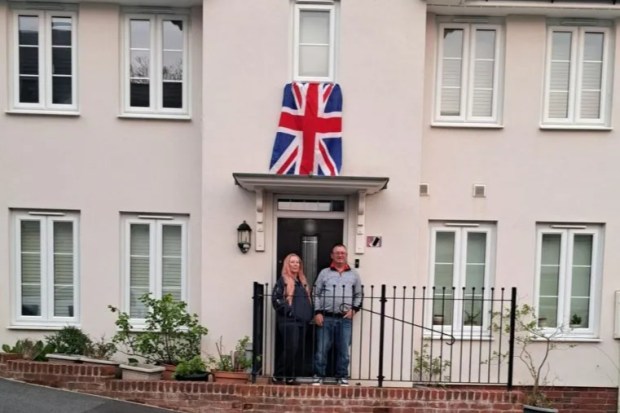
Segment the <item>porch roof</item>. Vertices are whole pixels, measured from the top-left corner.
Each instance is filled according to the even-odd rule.
[[[298,194],[296,193],[311,194],[348,195],[362,193],[367,195],[371,195],[387,188],[389,178],[385,177],[336,176],[294,175],[282,175],[259,173],[232,173],[236,184],[242,188],[252,192],[259,190],[264,190],[277,193]]]

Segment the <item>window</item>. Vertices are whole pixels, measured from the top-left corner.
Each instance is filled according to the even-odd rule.
[[[133,14],[126,16],[125,25],[124,94],[124,112],[138,114],[188,115],[188,20],[186,16]]]
[[[335,30],[335,6],[331,4],[297,4],[295,8],[294,59],[294,81],[334,81]]]
[[[539,325],[542,327],[571,329],[573,333],[589,334],[593,336],[598,312],[598,297],[600,285],[602,258],[602,227],[595,225],[573,225],[551,224],[553,225],[538,225],[538,241],[537,280]]]
[[[609,64],[610,32],[608,28],[600,27],[549,27],[548,34],[546,80],[543,124],[558,125],[607,126],[609,117],[609,97],[611,89],[609,74]]]
[[[64,325],[78,322],[79,299],[78,272],[78,215],[74,213],[56,212],[16,212],[14,216],[15,220],[15,282],[16,324],[47,325]]]
[[[488,324],[488,303],[483,300],[490,296],[489,290],[492,285],[492,271],[494,248],[494,237],[495,225],[485,223],[456,223],[446,222],[431,224],[431,284],[434,288],[432,313],[433,323],[459,330],[477,328]]]
[[[77,110],[76,43],[76,13],[57,11],[28,11],[14,12],[13,28],[14,60],[13,71],[13,108],[19,110],[40,110],[73,111]]]
[[[145,294],[150,293],[156,298],[160,298],[167,294],[171,294],[176,300],[186,300],[186,280],[187,252],[186,229],[187,220],[183,217],[138,215],[140,216],[124,216],[124,267],[126,287],[125,299],[127,308],[132,319],[145,319],[146,309],[139,299]]]
[[[443,123],[480,123],[495,124],[499,123],[500,79],[500,54],[502,43],[502,26],[486,24],[469,24],[443,23],[439,27],[437,87],[435,121]]]

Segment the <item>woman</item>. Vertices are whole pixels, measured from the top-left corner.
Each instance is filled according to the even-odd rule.
[[[281,276],[274,287],[272,297],[272,303],[277,315],[277,326],[281,339],[281,352],[277,354],[273,382],[281,382],[286,378],[286,384],[296,384],[298,354],[306,335],[306,328],[313,316],[313,312],[309,289],[300,257],[292,252],[284,259]]]

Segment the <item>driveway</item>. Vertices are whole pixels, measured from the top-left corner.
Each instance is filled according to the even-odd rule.
[[[90,413],[170,413],[171,410],[157,408],[100,397],[28,384],[4,379],[0,379],[0,413]]]

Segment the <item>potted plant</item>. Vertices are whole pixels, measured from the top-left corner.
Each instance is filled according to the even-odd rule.
[[[234,351],[229,353],[225,353],[222,337],[215,345],[218,353],[217,358],[212,356],[209,359],[210,364],[213,368],[212,372],[215,382],[232,383],[247,383],[249,376],[248,370],[252,365],[252,358],[247,356],[247,350],[250,343],[250,337],[246,336],[238,340]]]
[[[181,360],[189,360],[200,353],[200,343],[203,336],[207,334],[208,329],[200,324],[197,314],[190,314],[187,310],[187,303],[174,299],[172,295],[166,294],[160,299],[154,298],[148,293],[139,298],[147,310],[143,326],[139,329],[135,328],[128,313],[119,311],[116,307],[107,306],[113,313],[117,313],[116,325],[118,330],[112,339],[113,343],[120,346],[119,350],[129,356],[142,358],[148,364],[157,364],[161,366],[169,366],[167,379],[171,377],[173,369]],[[123,364],[120,369],[126,368],[131,364]],[[142,368],[146,368],[143,364]]]
[[[528,413],[539,412],[558,412],[558,410],[551,407],[551,402],[540,387],[548,385],[549,359],[551,352],[559,348],[561,344],[555,339],[565,331],[561,326],[554,328],[544,327],[540,322],[541,318],[537,317],[534,307],[526,304],[516,308],[515,317],[515,355],[525,366],[532,379],[533,384],[526,395],[523,411]],[[493,313],[492,328],[497,331],[501,328],[508,334],[510,330],[510,309],[506,309],[503,313],[499,312]],[[499,357],[508,357],[508,353],[494,354]],[[567,348],[575,346],[567,344]],[[533,350],[538,347],[538,351]]]
[[[176,366],[176,370],[174,374],[174,379],[182,381],[207,381],[209,373],[207,372],[207,368],[205,363],[199,355],[198,355],[187,361],[182,361]]]
[[[41,361],[45,361],[45,356],[48,352],[50,353],[54,351],[50,346],[46,346],[41,340],[34,341],[30,339],[18,339],[13,347],[6,344],[2,345],[2,351],[6,354],[4,358],[7,359],[16,359],[23,358],[24,360]]]
[[[576,313],[575,313],[571,316],[570,323],[570,328],[572,329],[581,327],[582,319],[583,318]]]

